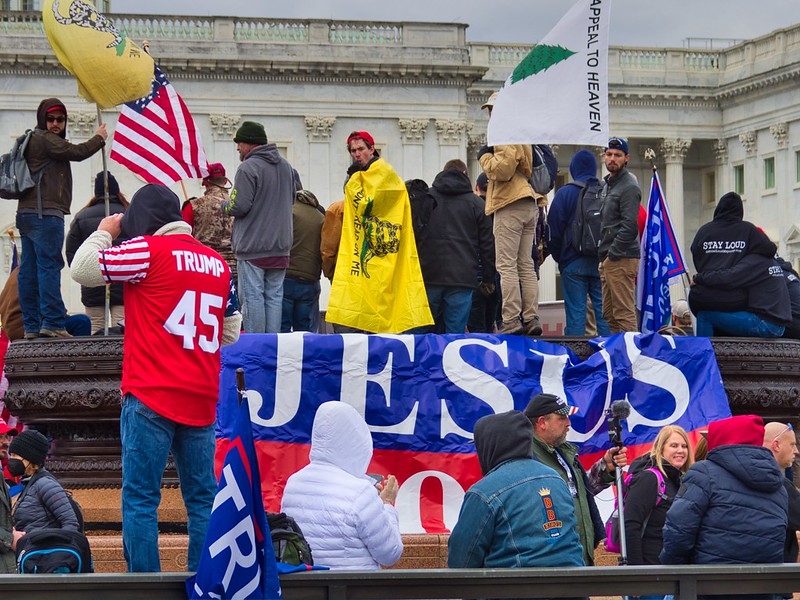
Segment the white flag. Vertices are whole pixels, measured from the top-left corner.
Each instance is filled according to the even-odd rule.
[[[605,146],[608,139],[608,42],[611,0],[579,0],[548,34],[531,51],[512,72],[495,100],[487,132],[488,145],[545,143]]]

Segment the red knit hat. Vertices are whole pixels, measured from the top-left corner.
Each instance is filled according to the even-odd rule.
[[[743,444],[761,446],[764,440],[764,420],[759,416],[750,414],[735,416],[710,423],[708,427],[707,441],[709,451],[722,445]]]
[[[354,131],[348,136],[347,141],[348,148],[350,142],[355,139],[360,139],[364,141],[370,148],[375,146],[374,138],[366,131]]]

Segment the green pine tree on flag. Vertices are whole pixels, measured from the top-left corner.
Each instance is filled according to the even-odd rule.
[[[535,46],[514,70],[511,76],[511,80],[512,84],[538,73],[546,70],[552,66],[567,59],[577,53],[561,46],[541,45]]]

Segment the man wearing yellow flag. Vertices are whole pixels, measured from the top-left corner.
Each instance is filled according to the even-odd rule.
[[[98,12],[92,4],[81,0],[44,0],[42,7],[43,25],[50,44],[60,63],[77,78],[79,94],[88,101],[96,103],[101,109],[106,109],[144,97],[150,92],[154,68],[153,59],[117,29],[110,20]]]
[[[412,226],[410,202],[404,182],[378,154],[372,137],[367,131],[353,131],[348,138],[347,146],[353,162],[348,171],[349,178],[345,186],[344,217],[342,233],[326,318],[328,322],[375,333],[400,333],[434,323],[428,304]]]

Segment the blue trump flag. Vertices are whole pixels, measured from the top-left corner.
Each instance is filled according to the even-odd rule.
[[[644,238],[641,243],[641,258],[637,283],[637,305],[640,310],[640,333],[655,333],[663,326],[669,324],[671,309],[669,285],[682,274],[686,272],[684,259],[673,229],[657,172],[653,172]]]
[[[186,580],[187,593],[190,599],[280,599],[281,593],[276,563],[262,498],[259,471],[253,439],[250,414],[246,394],[239,406],[233,432],[224,462],[205,540],[204,549],[195,575]]]

